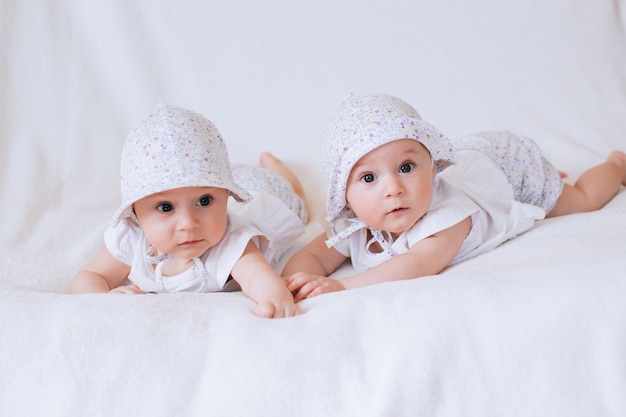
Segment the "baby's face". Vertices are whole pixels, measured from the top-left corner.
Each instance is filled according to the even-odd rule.
[[[161,254],[168,254],[174,257],[186,259],[198,257],[221,240],[225,232],[227,224],[227,213],[228,193],[226,189],[211,187],[185,187],[162,192],[145,197],[134,204],[134,210],[149,243]]]
[[[435,171],[428,150],[418,141],[411,139],[401,139],[390,142],[371,151],[357,161],[351,171],[346,188],[346,199],[350,207],[361,220],[370,227],[390,232],[394,236],[411,228],[427,211],[432,200]]]

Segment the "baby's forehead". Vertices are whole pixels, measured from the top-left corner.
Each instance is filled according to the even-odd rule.
[[[172,198],[192,198],[206,194],[215,194],[228,193],[227,189],[219,187],[207,186],[189,186],[187,187],[181,187],[164,190],[149,195],[143,198],[143,200],[158,200]]]
[[[383,160],[389,160],[400,159],[412,156],[426,157],[430,159],[430,153],[426,147],[419,141],[412,139],[399,139],[384,144],[375,148],[368,152],[356,161],[354,167]]]

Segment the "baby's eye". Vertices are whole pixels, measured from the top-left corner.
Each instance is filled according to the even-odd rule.
[[[172,204],[168,203],[162,203],[157,206],[157,210],[161,211],[162,212],[169,212],[173,210],[174,208],[174,206]]]
[[[207,206],[211,203],[212,199],[212,197],[208,195],[201,197],[198,202],[198,205],[203,206]]]
[[[414,163],[405,163],[400,166],[400,172],[405,173],[411,172],[413,169],[415,165]]]
[[[366,183],[370,183],[374,181],[375,179],[375,175],[370,173],[366,174],[364,174],[361,178],[362,181]]]

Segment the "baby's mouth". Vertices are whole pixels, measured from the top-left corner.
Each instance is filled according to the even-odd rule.
[[[407,210],[407,208],[403,207],[399,207],[394,209],[387,213],[389,214],[393,214],[400,213]]]
[[[182,246],[193,246],[198,244],[202,241],[200,240],[188,240],[190,241],[186,241],[180,244]]]

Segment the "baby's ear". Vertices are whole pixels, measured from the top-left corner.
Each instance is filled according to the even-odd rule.
[[[455,164],[453,162],[445,160],[435,160],[433,162],[436,172],[436,173],[440,172],[449,167]]]
[[[140,226],[140,224],[133,205],[132,208],[131,212],[128,218],[131,221],[135,223],[139,226]]]

